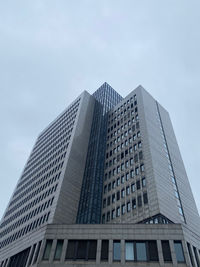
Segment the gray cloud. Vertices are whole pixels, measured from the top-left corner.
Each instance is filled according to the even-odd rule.
[[[138,85],[142,84],[170,113],[197,205],[200,211],[199,183],[197,166],[200,159],[198,137],[200,129],[198,122],[200,111],[199,103],[200,95],[200,79],[199,75],[200,67],[200,52],[199,11],[200,3],[196,1],[179,0],[175,1],[145,0],[141,1],[131,0],[71,1],[61,0],[9,1],[0,2],[0,83],[1,149],[0,158],[1,162],[0,177],[2,182],[0,189],[0,217],[1,217],[33,145],[38,133],[84,90],[88,90],[92,94],[105,80],[124,97]]]

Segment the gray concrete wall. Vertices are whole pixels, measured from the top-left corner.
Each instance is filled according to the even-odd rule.
[[[65,167],[63,173],[63,177],[62,181],[59,186],[59,189],[57,194],[58,198],[56,206],[54,215],[52,215],[52,223],[76,223],[76,218],[82,183],[88,146],[89,139],[93,116],[94,103],[95,99],[86,92],[82,93],[82,97],[73,133],[73,139],[70,145],[68,155],[66,155],[65,163]]]

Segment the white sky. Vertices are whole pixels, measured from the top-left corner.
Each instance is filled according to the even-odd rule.
[[[38,134],[44,128],[85,89],[92,93],[106,80],[123,97],[140,84],[162,104],[170,113],[176,135],[198,208],[200,211],[200,183],[198,175],[198,168],[200,157],[199,133],[200,95],[200,28],[200,1],[172,0],[165,1],[157,0],[84,0],[80,1],[58,0],[33,0],[10,1],[0,1],[0,119],[1,123],[0,142],[0,215],[1,218],[11,195]]]

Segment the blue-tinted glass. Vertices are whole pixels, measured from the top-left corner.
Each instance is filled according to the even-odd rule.
[[[146,249],[146,245],[145,242],[136,242],[136,246],[137,260],[140,261],[146,261],[147,259]]]
[[[126,252],[125,257],[127,258],[125,258],[127,261],[132,260],[134,260],[134,243],[132,242],[126,242],[126,247],[125,245]]]
[[[121,259],[121,245],[120,241],[114,241],[113,244],[113,260],[116,261],[120,261]]]
[[[174,242],[174,245],[176,257],[178,262],[185,262],[184,254],[183,252],[182,243],[180,242]]]

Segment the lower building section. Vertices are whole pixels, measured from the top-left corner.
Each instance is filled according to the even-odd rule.
[[[200,238],[180,224],[134,224],[80,225],[59,225],[51,224],[43,228],[43,234],[35,233],[35,239],[31,239],[29,243],[27,240],[21,240],[18,244],[16,243],[10,251],[1,251],[0,262],[0,267],[26,267],[31,266],[35,267],[56,266],[60,267],[65,266],[144,266],[150,266],[154,267],[159,266],[185,266],[200,267]]]

